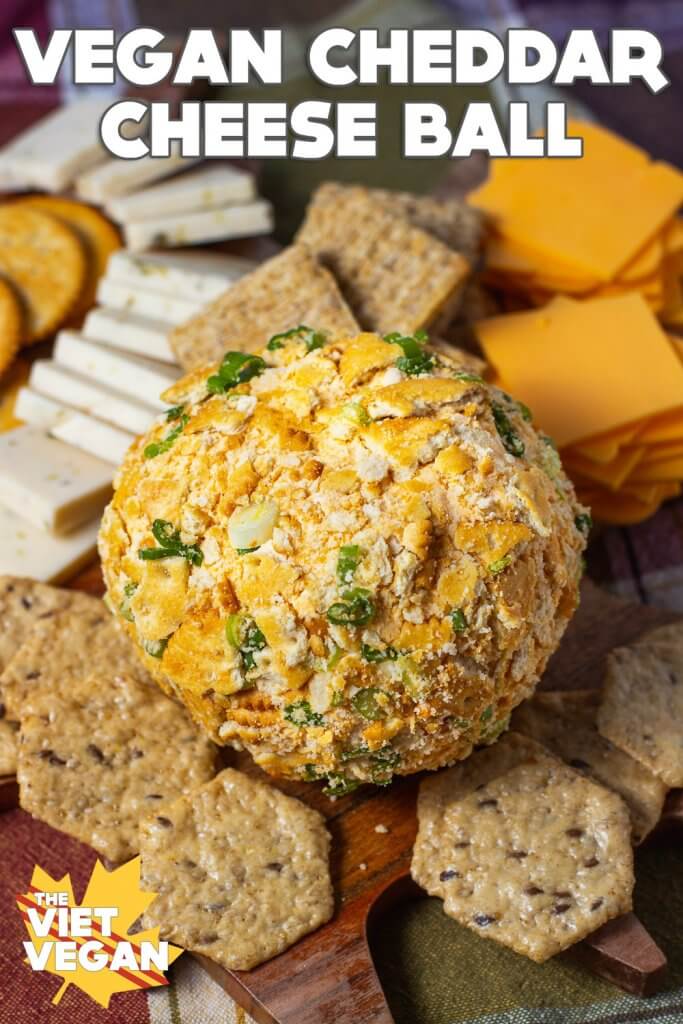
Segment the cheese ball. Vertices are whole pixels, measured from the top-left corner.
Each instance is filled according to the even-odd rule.
[[[220,364],[194,371],[164,393],[171,409],[131,448],[119,472],[99,537],[109,602],[163,690],[178,697],[217,742],[247,749],[269,774],[326,781],[329,795],[343,794],[363,781],[385,784],[398,775],[450,764],[501,734],[513,707],[532,693],[576,606],[589,515],[578,503],[551,440],[533,429],[530,411],[471,371],[463,355],[430,348],[424,336],[368,335],[333,342],[304,326],[272,338],[259,356],[228,352]]]

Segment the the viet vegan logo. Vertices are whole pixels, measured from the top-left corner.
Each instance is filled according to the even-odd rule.
[[[111,996],[118,992],[154,987],[169,984],[163,973],[183,950],[159,938],[157,927],[130,934],[130,929],[154,899],[157,894],[140,891],[140,861],[139,856],[109,873],[99,860],[95,864],[81,904],[76,902],[70,876],[55,880],[37,865],[34,870],[29,891],[17,896],[17,904],[30,938],[23,942],[27,963],[33,971],[45,971],[63,978],[63,983],[51,1002],[58,1003],[69,985],[75,985],[103,1007],[108,1007]]]

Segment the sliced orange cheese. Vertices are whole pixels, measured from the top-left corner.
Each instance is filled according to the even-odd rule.
[[[607,434],[584,441],[567,449],[567,454],[576,453],[582,457],[601,464],[612,462],[616,457],[620,449],[635,439],[643,425],[635,423],[616,430]]]
[[[620,451],[612,462],[601,464],[593,462],[576,454],[570,454],[563,455],[563,463],[571,475],[575,474],[590,481],[594,481],[613,491],[619,490],[626,480],[630,478],[638,464],[642,460],[646,449],[637,447]]]

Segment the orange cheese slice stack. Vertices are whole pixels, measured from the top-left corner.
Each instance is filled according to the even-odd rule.
[[[595,518],[614,523],[635,523],[652,514],[663,501],[680,493],[683,478],[683,341],[666,332],[639,291],[575,300],[560,295],[540,309],[510,313],[477,322],[474,328],[499,385],[532,408],[535,423],[554,439],[582,500],[593,508]]]
[[[683,220],[676,216],[683,201],[683,174],[669,165],[652,161],[644,151],[598,125],[575,121],[569,124],[570,134],[584,138],[583,158],[493,159],[488,180],[467,198],[489,217],[490,234],[486,248],[484,278],[495,287],[529,305],[541,306],[557,293],[575,296],[613,296],[636,290],[666,324],[683,328]]]

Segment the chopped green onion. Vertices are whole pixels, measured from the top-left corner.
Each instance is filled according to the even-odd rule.
[[[504,571],[511,563],[511,556],[506,556],[497,560],[496,560],[488,565],[488,570],[491,574],[496,575]]]
[[[265,543],[271,538],[279,516],[279,505],[277,501],[270,499],[257,502],[236,508],[231,515],[228,522],[228,535],[231,543],[238,552],[256,548]]]
[[[489,706],[481,713],[480,718],[480,722],[484,723],[490,720],[493,715],[493,706]]]
[[[576,528],[582,533],[588,534],[592,528],[593,522],[592,518],[590,514],[583,513],[577,515],[574,520]]]
[[[223,393],[261,374],[266,368],[266,362],[259,356],[236,351],[225,353],[217,374],[210,376],[207,381],[207,388],[210,393],[215,394]]]
[[[367,426],[371,424],[372,420],[363,405],[357,401],[346,403],[342,408],[342,413],[347,419],[356,424],[362,426]]]
[[[153,458],[168,451],[173,445],[182,432],[189,421],[189,416],[182,412],[182,406],[176,407],[181,410],[173,419],[179,420],[176,426],[160,441],[151,443],[144,448],[144,457],[148,459]],[[173,408],[170,412],[176,412]]]
[[[484,384],[485,382],[481,376],[477,374],[465,371],[456,371],[454,374],[454,378],[463,382],[470,383],[477,383]]]
[[[267,645],[266,638],[255,622],[250,616],[242,614],[232,614],[227,617],[225,629],[226,638],[231,645],[239,651],[244,670],[248,671],[256,667],[254,653],[263,650]]]
[[[332,624],[350,627],[355,627],[364,625],[374,617],[376,611],[374,602],[369,591],[362,588],[353,588],[343,592],[341,601],[333,603],[327,611],[327,618]]]
[[[147,654],[157,659],[162,659],[164,653],[168,642],[168,638],[164,639],[156,640],[142,640],[142,645]]]
[[[524,443],[514,429],[507,415],[502,407],[497,403],[492,403],[492,411],[496,427],[506,451],[517,457],[523,456],[525,451],[525,447]]]
[[[350,584],[361,559],[361,548],[357,545],[344,545],[339,550],[336,569],[337,577],[340,586],[345,586]]]
[[[368,755],[370,753],[369,749],[365,744],[360,746],[349,749],[341,752],[341,761],[345,763],[352,760],[355,760]]]
[[[457,608],[451,611],[450,616],[454,632],[461,632],[465,630],[468,624],[464,613],[461,609]]]
[[[393,775],[395,768],[400,764],[400,754],[389,746],[383,748],[371,757],[371,773],[373,782],[377,785],[385,786],[389,784]]]
[[[272,336],[265,347],[271,352],[284,347],[283,342],[291,338],[296,338],[303,335],[302,339],[308,353],[323,347],[327,342],[326,334],[302,324],[289,330]]]
[[[386,661],[395,661],[399,656],[399,652],[392,646],[388,646],[384,649],[374,648],[362,642],[361,647],[361,655],[362,659],[369,663],[380,663]]]
[[[312,707],[308,701],[304,699],[300,699],[285,707],[283,713],[285,719],[298,727],[317,726],[321,726],[325,723],[323,716],[313,711]]]
[[[398,358],[395,364],[398,369],[410,376],[416,376],[430,372],[434,368],[435,362],[433,355],[425,351],[423,345],[429,339],[425,331],[418,331],[411,335],[403,335],[398,332],[394,332],[383,336],[386,342],[397,345],[403,350],[404,355]]]
[[[306,781],[316,781],[321,777],[315,765],[308,763],[303,766],[303,776]]]
[[[366,687],[357,691],[351,699],[351,704],[362,717],[370,721],[377,721],[385,717],[386,713],[378,703],[377,697],[382,691],[375,687]]]
[[[331,707],[336,708],[341,706],[345,703],[345,699],[344,689],[334,690],[331,701]]]
[[[523,418],[527,422],[531,422],[533,418],[533,415],[529,407],[524,403],[518,400],[516,403]]]
[[[327,784],[323,789],[323,793],[330,797],[340,797],[350,793],[359,787],[360,783],[358,780],[347,778],[343,773],[337,772],[330,772],[327,778]]]
[[[170,408],[166,410],[166,419],[168,423],[174,420],[178,419],[182,416],[185,407],[184,404],[181,404]]]
[[[253,547],[239,548],[236,549],[236,553],[239,555],[243,555],[255,552],[255,551],[259,550],[260,545],[258,545]]]
[[[344,655],[345,653],[344,649],[335,645],[335,649],[328,659],[326,666],[326,670],[330,671],[335,668]]]
[[[403,686],[406,691],[414,700],[419,701],[423,696],[425,692],[425,680],[421,675],[418,667],[413,659],[407,655],[400,658],[398,663],[401,670],[401,681]]]
[[[134,617],[130,605],[130,601],[138,587],[137,583],[130,581],[123,587],[124,597],[119,606],[119,612],[124,619],[129,622],[134,622]]]
[[[152,525],[152,532],[159,546],[155,548],[142,548],[138,553],[139,558],[143,560],[157,560],[172,557],[183,557],[196,566],[202,566],[204,556],[198,545],[187,545],[182,543],[179,530],[175,529],[171,523],[157,518]]]

